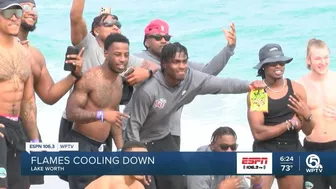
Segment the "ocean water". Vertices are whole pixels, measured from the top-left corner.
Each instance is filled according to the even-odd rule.
[[[297,0],[280,0],[276,1],[260,0],[230,0],[226,1],[212,0],[203,1],[199,0],[190,1],[184,0],[160,1],[144,0],[139,1],[133,0],[124,1],[118,0],[111,1],[105,0],[87,0],[84,13],[87,24],[90,29],[92,20],[99,12],[101,7],[111,7],[114,14],[118,15],[123,25],[121,30],[131,41],[131,52],[138,52],[144,49],[142,44],[145,26],[153,19],[158,18],[166,20],[170,26],[170,33],[174,36],[171,41],[179,41],[188,48],[190,59],[194,61],[207,63],[227,44],[222,29],[224,27],[228,28],[231,22],[235,22],[237,35],[237,45],[235,53],[224,70],[220,73],[220,77],[230,77],[253,80],[257,79],[256,71],[251,68],[258,63],[258,50],[267,43],[280,43],[286,55],[294,58],[293,62],[286,66],[285,76],[295,80],[308,72],[305,66],[306,47],[308,40],[314,37],[326,40],[333,54],[336,47],[334,36],[336,27],[335,22],[336,1],[330,0],[319,1]],[[202,145],[208,144],[212,133],[217,127],[226,125],[234,128],[238,135],[239,151],[250,151],[252,147],[252,136],[246,118],[246,95],[210,95],[197,97],[191,104],[184,107],[182,122],[182,151],[193,151]],[[48,68],[55,82],[60,80],[68,74],[63,71],[64,54],[68,45],[70,45],[70,29],[69,14],[72,1],[66,0],[36,0],[39,12],[39,18],[37,28],[29,37],[30,43],[40,49],[46,58]],[[39,99],[38,104],[38,125],[44,142],[57,142],[59,123],[68,96],[66,96],[56,104],[52,106],[45,105]],[[31,188],[68,188],[68,184],[55,177],[46,177],[46,185],[35,186]],[[331,68],[335,70],[335,56],[331,56]],[[277,188],[275,183],[273,188]]]

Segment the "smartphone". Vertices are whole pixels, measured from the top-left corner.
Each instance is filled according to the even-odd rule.
[[[101,14],[111,14],[111,8],[106,7],[102,7],[100,13]]]
[[[131,67],[127,69],[124,75],[126,77],[134,72],[134,68]]]
[[[69,59],[67,57],[68,55],[72,55],[74,54],[78,55],[79,54],[79,50],[73,46],[68,46],[65,57],[65,60],[72,60],[71,58]],[[67,71],[75,71],[75,66],[73,64],[69,63],[64,63],[64,70]]]

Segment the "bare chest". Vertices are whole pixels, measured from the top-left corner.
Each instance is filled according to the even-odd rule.
[[[105,79],[101,80],[97,80],[96,84],[94,85],[93,90],[91,93],[91,98],[99,108],[114,108],[118,107],[121,100],[122,94],[122,85],[121,78],[118,78],[113,82]]]
[[[335,84],[336,80],[332,82],[331,80],[325,81],[327,82],[317,84],[315,83],[310,83],[305,86],[307,94],[307,100],[309,108],[314,109],[319,109],[328,106],[336,107],[336,91]]]
[[[31,72],[27,54],[20,50],[15,50],[13,51],[1,51],[0,54],[0,68],[1,66],[0,73],[0,81],[5,81],[12,80],[16,82],[25,82],[28,78]]]

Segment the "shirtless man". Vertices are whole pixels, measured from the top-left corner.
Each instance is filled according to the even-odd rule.
[[[36,93],[45,104],[52,105],[59,101],[71,88],[81,73],[82,63],[82,57],[83,51],[78,55],[71,55],[76,60],[66,63],[71,63],[76,66],[76,70],[57,83],[54,82],[47,68],[45,59],[41,52],[36,48],[28,43],[27,39],[29,32],[33,32],[36,28],[36,25],[38,18],[35,1],[33,0],[19,0],[20,4],[23,8],[23,14],[19,34],[18,36],[22,44],[26,46],[29,50],[34,59],[32,66],[32,71],[34,78],[34,88]],[[35,184],[44,184],[44,175],[35,175],[30,177],[30,183],[34,185]]]
[[[68,119],[74,122],[74,126],[68,133],[65,138],[65,141],[70,142],[79,142],[79,151],[89,152],[108,151],[112,150],[104,145],[111,131],[117,147],[122,149],[122,133],[121,126],[122,118],[129,118],[126,114],[119,112],[119,104],[121,100],[122,92],[122,78],[118,75],[126,69],[129,55],[129,40],[124,36],[120,34],[112,34],[107,37],[104,45],[106,61],[100,66],[94,67],[87,71],[79,81],[75,85],[74,90],[69,97],[66,110]],[[68,176],[68,181],[71,189],[74,188],[84,188],[90,183],[98,177],[96,176]]]
[[[73,0],[73,1],[70,13],[71,37],[71,41],[73,45],[80,49],[84,47],[85,51],[83,55],[84,60],[83,63],[83,72],[87,71],[91,67],[102,65],[105,59],[104,54],[104,42],[109,34],[114,33],[121,33],[121,23],[116,15],[108,14],[102,14],[94,18],[90,30],[88,30],[86,22],[83,16],[84,8],[85,4],[85,0]],[[134,72],[128,76],[127,83],[134,85],[147,79],[158,69],[157,65],[148,61],[146,61],[142,58],[137,57],[130,54],[128,61],[128,67],[134,67]],[[64,112],[60,124],[59,141],[62,141],[67,132],[71,129],[73,123],[69,121],[66,117],[66,112]],[[112,149],[112,144],[110,136],[107,142],[108,147]]]
[[[116,176],[118,175],[114,176],[103,176],[89,184],[85,189],[137,189],[143,189],[145,188],[141,182],[144,180],[144,176],[136,175],[124,175]],[[143,143],[137,142],[133,141],[135,142],[126,142],[123,147],[122,151],[127,152],[147,152],[147,148],[146,147]]]
[[[307,102],[312,114],[310,118],[316,124],[311,134],[304,139],[304,147],[306,151],[311,152],[319,151],[326,152],[336,152],[336,88],[335,90],[336,73],[329,70],[330,54],[329,48],[325,42],[319,39],[312,39],[308,42],[307,51],[307,58],[306,56],[307,67],[311,72],[299,79],[299,81],[305,88],[307,92]],[[329,189],[329,187],[336,188],[336,176],[305,176],[304,179],[306,185],[312,185],[318,189]]]
[[[36,48],[28,44],[28,48],[32,55],[34,59],[34,64],[32,64],[32,69],[34,77],[34,87],[37,94],[45,104],[52,105],[59,101],[71,88],[81,73],[82,60],[81,56],[76,55],[72,58],[78,59],[70,62],[77,67],[76,72],[70,74],[65,78],[55,84],[47,68],[45,59],[41,52]],[[19,33],[19,39],[23,42],[27,41],[27,39],[29,32],[33,32],[35,30],[38,17],[36,9],[36,5],[34,0],[18,0],[23,8],[23,13],[22,20]],[[83,52],[79,53],[82,54]]]
[[[31,62],[33,60],[29,53],[15,38],[18,34],[21,21],[22,12],[22,8],[18,2],[14,0],[1,0],[0,3],[0,87],[0,123],[4,125],[6,129],[1,129],[4,137],[0,139],[0,167],[1,171],[0,184],[0,188],[23,189],[29,188],[29,177],[21,176],[20,171],[21,154],[25,149],[25,142],[30,141],[34,142],[38,140],[38,133],[36,123],[36,110],[33,83],[33,77],[31,71]],[[27,132],[29,138],[24,134],[22,126],[24,126]]]

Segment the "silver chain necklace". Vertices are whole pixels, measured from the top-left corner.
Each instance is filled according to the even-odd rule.
[[[266,79],[262,80],[264,84],[265,84],[268,89],[275,93],[279,93],[280,92],[284,89],[285,85],[285,82],[283,78],[283,84],[282,88],[278,90],[274,90],[266,84],[265,80]]]

